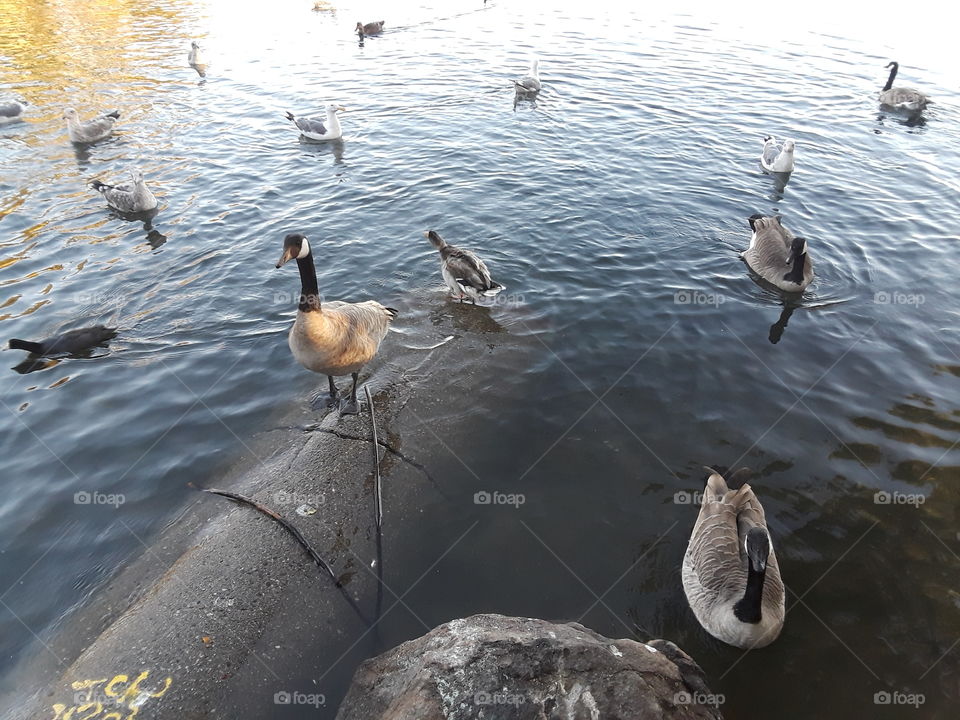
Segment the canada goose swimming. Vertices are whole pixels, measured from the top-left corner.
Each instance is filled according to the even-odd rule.
[[[880,104],[899,110],[905,110],[911,112],[918,112],[924,110],[928,104],[933,102],[928,96],[914,89],[892,86],[898,72],[899,66],[897,62],[891,62],[885,67],[892,68],[887,81],[879,95]]]
[[[289,112],[286,113],[287,119],[293,122],[303,136],[309,139],[319,141],[334,140],[342,137],[342,130],[337,115],[337,111],[345,111],[344,107],[331,103],[326,108],[327,115],[326,124],[317,117],[298,117]]]
[[[764,647],[774,641],[780,633],[784,622],[785,596],[777,560],[766,525],[763,508],[750,486],[745,483],[737,490],[731,490],[722,476],[711,468],[706,468],[710,474],[705,488],[699,515],[692,532],[682,565],[682,579],[685,595],[698,621],[711,635],[728,644],[745,649]],[[730,480],[750,472],[744,468],[734,473]]]
[[[541,88],[541,82],[539,76],[539,59],[533,58],[531,65],[529,75],[514,80],[515,88],[518,93],[526,93],[531,94],[539,92]]]
[[[381,20],[365,24],[358,21],[355,30],[362,41],[365,36],[378,34],[382,32],[386,21]]]
[[[25,350],[36,356],[46,356],[64,354],[76,354],[105,343],[117,335],[116,329],[98,325],[71,331],[36,342],[14,339],[9,339],[9,348],[14,349]]]
[[[285,237],[282,256],[275,267],[279,268],[290,260],[296,259],[302,284],[296,319],[288,335],[289,346],[296,360],[311,371],[327,375],[329,383],[328,407],[340,404],[340,414],[358,414],[357,395],[358,371],[375,356],[392,320],[399,312],[374,301],[355,303],[332,301],[321,304],[313,256],[307,237],[296,232]],[[349,399],[341,402],[333,376],[352,375],[353,383]]]
[[[9,99],[4,101],[0,101],[0,125],[11,123],[22,120],[23,113],[26,108],[27,103],[20,100]]]
[[[131,169],[130,176],[133,182],[129,184],[111,185],[95,180],[91,182],[91,186],[104,197],[109,205],[120,212],[131,213],[147,212],[157,207],[158,201],[145,184],[142,173],[139,169]]]
[[[772,135],[765,138],[761,158],[761,164],[768,172],[789,173],[794,170],[795,141],[788,139],[781,141]]]
[[[485,263],[473,252],[448,244],[432,229],[424,234],[438,250],[440,254],[441,272],[443,279],[454,295],[462,301],[465,296],[470,298],[473,303],[483,297],[494,297],[503,290],[504,286],[492,280],[490,273]]]
[[[93,143],[108,137],[113,131],[114,125],[120,116],[119,110],[108,113],[104,113],[86,122],[80,121],[77,111],[72,108],[66,108],[63,117],[67,120],[68,134],[71,142],[82,144]]]
[[[748,220],[753,233],[749,248],[740,255],[750,268],[766,281],[787,292],[802,292],[812,281],[813,275],[812,263],[808,256],[806,239],[796,236],[782,225],[778,217],[755,214]]]

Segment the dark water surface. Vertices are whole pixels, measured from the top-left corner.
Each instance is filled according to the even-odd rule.
[[[173,519],[190,498],[189,481],[202,485],[278,412],[307,398],[319,380],[296,366],[285,344],[296,279],[273,269],[284,233],[300,229],[313,239],[323,293],[333,298],[389,300],[434,291],[438,312],[449,313],[426,228],[481,251],[507,290],[486,314],[493,347],[499,331],[530,339],[529,361],[491,378],[450,376],[449,395],[413,401],[422,422],[457,419],[462,432],[415,451],[446,484],[447,505],[423,508],[422,536],[395,540],[387,580],[403,590],[430,568],[404,600],[428,625],[484,610],[580,622],[612,637],[671,638],[702,663],[730,718],[954,716],[960,700],[960,535],[960,342],[957,313],[960,142],[956,65],[937,64],[936,42],[897,45],[853,21],[765,32],[757,18],[680,13],[655,17],[609,5],[403,3],[388,12],[388,32],[359,46],[350,30],[361,10],[354,5],[312,13],[308,2],[240,5],[232,3],[55,4],[1,2],[0,87],[32,103],[26,122],[0,129],[0,337],[35,338],[98,321],[120,326],[120,337],[92,357],[0,377],[0,454],[4,462],[0,517],[0,660],[5,675],[71,621],[71,613]],[[745,654],[709,638],[684,603],[679,571],[705,463],[753,466],[789,593],[785,634],[770,648]],[[818,278],[801,299],[790,303],[752,281],[736,255],[750,240],[746,217],[781,212],[786,225],[807,238]],[[118,179],[136,163],[162,203],[150,221],[117,218],[85,184],[93,178]],[[901,84],[921,88],[937,100],[922,125],[879,113],[875,100],[890,58],[901,61]],[[82,112],[116,108],[123,114],[114,137],[85,151],[70,147],[60,114],[70,104]],[[342,143],[301,144],[282,111],[317,112],[330,100],[346,105]],[[760,171],[756,157],[767,133],[797,138],[797,170],[785,187]],[[538,101],[514,106],[510,78],[524,71],[533,52],[540,57],[544,89]],[[428,318],[401,320],[386,345],[417,346],[431,338]],[[397,611],[381,628],[388,645],[424,632],[413,616]],[[185,65],[190,38],[202,40],[212,66],[204,81]],[[923,707],[880,707],[875,692],[922,693]],[[481,491],[524,495],[521,507],[475,504]],[[78,503],[82,492],[124,496],[120,507]],[[4,351],[7,368],[21,362],[22,352]]]

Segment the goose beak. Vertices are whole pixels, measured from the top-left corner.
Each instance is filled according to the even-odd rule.
[[[277,262],[276,267],[278,269],[280,268],[294,257],[290,248],[286,248],[283,253],[279,261]]]

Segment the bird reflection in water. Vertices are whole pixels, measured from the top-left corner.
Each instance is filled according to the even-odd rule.
[[[159,207],[148,211],[133,213],[122,212],[112,208],[109,210],[113,216],[128,222],[143,222],[143,229],[146,233],[146,242],[152,249],[156,250],[166,243],[168,237],[153,226],[153,220],[159,211]]]
[[[769,341],[773,344],[777,344],[780,340],[787,326],[789,320],[795,310],[799,307],[799,303],[794,302],[789,300],[785,300],[783,309],[777,321],[770,327],[769,336]]]
[[[301,145],[305,149],[309,148],[313,153],[319,157],[332,153],[334,165],[339,165],[343,163],[345,146],[343,140],[339,138],[334,140],[320,141],[311,140],[301,135],[300,140]]]
[[[774,202],[778,202],[782,200],[784,196],[785,188],[793,173],[785,172],[771,172],[767,174],[771,176],[773,183],[773,193],[770,197]]]
[[[448,302],[430,310],[431,323],[435,326],[442,326],[447,321],[451,321],[458,330],[472,334],[493,334],[507,332],[506,328],[497,321],[491,314],[491,308],[487,306],[453,302]]]

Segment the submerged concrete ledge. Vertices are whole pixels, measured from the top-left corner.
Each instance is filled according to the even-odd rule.
[[[273,717],[287,696],[307,696],[321,711],[312,717],[333,717],[339,697],[330,697],[327,688],[346,688],[358,663],[384,646],[330,579],[279,524],[252,508],[193,490],[190,504],[168,528],[155,538],[82,608],[71,614],[65,627],[42,645],[16,672],[14,691],[5,692],[3,717],[78,720],[82,717],[125,718]],[[288,518],[331,567],[351,599],[370,620],[376,615],[377,581],[373,486],[374,456],[369,412],[343,418],[310,409],[303,397],[268,430],[246,443],[247,450],[231,470],[205,484],[245,494]],[[452,368],[475,382],[491,382],[508,366],[519,367],[531,339],[512,335],[484,308],[446,304],[438,313],[436,296],[400,305],[402,321],[368,378],[377,412],[386,516],[391,542],[402,542],[404,530],[419,522],[422,503],[443,501],[442,481],[429,477],[428,460],[403,454],[404,437],[431,432],[403,412],[413,394],[436,392]]]
[[[311,409],[303,398],[276,420],[275,426],[245,443],[246,451],[234,467],[205,485],[243,494],[282,514],[330,566],[342,586],[338,587],[282,526],[256,509],[195,490],[187,509],[81,609],[19,672],[15,691],[6,695],[4,717],[72,719],[298,717],[350,720],[453,718],[718,718],[717,708],[684,699],[710,696],[698,666],[671,643],[609,640],[579,625],[488,615],[453,621],[367,661],[385,648],[375,623],[380,608],[374,502],[374,447],[369,413],[344,418]],[[508,332],[486,309],[447,304],[441,313],[430,303],[402,308],[403,324],[369,378],[377,416],[385,514],[384,539],[387,550],[413,536],[427,503],[452,508],[441,478],[430,475],[430,457],[414,457],[403,446],[442,448],[441,437],[470,432],[463,410],[449,407],[449,395],[481,391],[494,403],[505,375],[525,366],[539,343],[528,334]],[[353,676],[354,682],[338,714],[341,697]],[[433,408],[433,422],[423,422],[425,408]],[[396,599],[384,593],[384,608]]]

